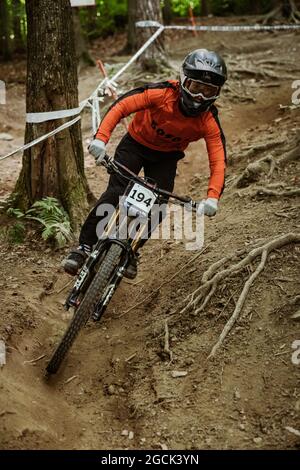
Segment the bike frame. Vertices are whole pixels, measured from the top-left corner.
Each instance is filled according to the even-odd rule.
[[[77,308],[97,270],[97,266],[106,252],[113,243],[118,244],[122,247],[122,253],[118,267],[112,276],[111,281],[98,303],[92,318],[96,321],[100,319],[112,296],[123,277],[123,275],[132,258],[139,248],[140,242],[148,228],[148,222],[151,216],[151,210],[146,218],[142,221],[134,238],[120,239],[117,232],[122,233],[123,224],[126,224],[126,230],[135,217],[127,215],[122,221],[120,218],[120,204],[114,212],[103,233],[101,239],[99,239],[92,252],[79,273],[76,281],[65,303],[65,307],[67,310],[71,307]],[[156,184],[144,178],[138,176],[125,166],[107,156],[106,155],[102,163],[107,169],[109,173],[116,173],[129,181],[128,185],[124,194],[124,199],[135,183],[139,184],[150,190],[157,195],[156,202],[160,203],[165,202],[170,199],[182,205],[188,204],[192,210],[196,209],[197,205],[190,197],[182,197],[164,190],[159,189]],[[114,227],[118,227],[118,231],[114,233]]]

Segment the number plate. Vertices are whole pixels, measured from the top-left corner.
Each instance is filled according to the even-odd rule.
[[[135,183],[130,192],[126,198],[126,204],[130,204],[139,209],[145,213],[149,213],[157,197],[155,193],[141,185],[137,183]]]

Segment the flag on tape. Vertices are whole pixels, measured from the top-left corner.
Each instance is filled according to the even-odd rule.
[[[95,6],[95,0],[71,0],[71,7],[91,6]]]

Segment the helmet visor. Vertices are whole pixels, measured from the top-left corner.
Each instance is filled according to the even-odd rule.
[[[205,100],[215,99],[219,97],[220,91],[220,87],[218,86],[206,83],[199,80],[189,79],[191,78],[186,78],[184,81],[183,87],[187,93],[188,92],[193,98],[201,98]]]

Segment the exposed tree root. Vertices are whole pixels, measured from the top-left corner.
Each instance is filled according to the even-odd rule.
[[[263,250],[260,263],[257,268],[254,272],[245,283],[244,287],[236,305],[236,307],[231,317],[224,327],[222,332],[217,342],[212,349],[208,357],[211,358],[215,356],[217,350],[222,344],[225,338],[231,329],[233,325],[239,316],[244,304],[250,288],[254,281],[263,270],[267,259],[268,254],[268,250]]]
[[[243,188],[249,186],[250,184],[259,180],[263,174],[266,174],[267,179],[271,178],[275,170],[282,166],[286,165],[289,162],[294,161],[300,159],[300,136],[298,133],[295,139],[295,143],[296,147],[291,150],[275,160],[275,158],[270,154],[248,165],[240,177],[239,176],[234,185],[238,188]],[[265,145],[260,145],[253,148],[257,151],[258,147],[262,152],[265,148]],[[251,149],[245,154],[244,152],[243,157],[245,158],[252,149]],[[276,145],[279,143],[278,141]],[[268,168],[269,170],[267,174]]]
[[[271,149],[285,143],[287,139],[280,139],[272,141],[260,143],[256,145],[249,145],[243,149],[243,150],[236,153],[231,157],[230,162],[233,163],[242,161],[246,161],[263,152]]]
[[[300,159],[300,137],[298,134],[297,139],[297,144],[296,148],[293,149],[282,156],[277,160],[278,165],[283,165],[291,161],[294,161]]]
[[[269,168],[269,171],[267,175],[268,178],[271,178],[277,166],[276,162],[273,156],[270,154],[250,164],[249,164],[244,171],[240,177],[239,176],[234,185],[238,188],[243,188],[248,186],[252,183],[258,181],[263,173],[266,173],[267,168]]]
[[[225,257],[211,265],[209,269],[204,273],[202,277],[201,283],[205,288],[209,281],[218,270],[218,269],[229,261],[242,255],[247,251],[246,249],[242,249],[237,251],[237,252]],[[186,305],[181,311],[180,313],[184,313],[189,310],[191,306],[195,307],[196,303],[194,306],[193,304],[195,296],[196,295],[198,294],[198,289],[192,293],[188,295],[184,302],[188,301]],[[210,286],[208,284],[207,290],[208,290]],[[204,309],[200,307],[201,311],[202,310]],[[205,290],[204,288],[203,291]]]
[[[291,8],[290,16],[290,20],[296,22],[294,23],[299,23],[300,21],[300,12],[298,11],[294,0],[289,0],[290,10]]]
[[[253,249],[241,260],[224,269],[219,270],[224,264],[245,254],[245,249],[241,250],[214,263],[203,275],[200,286],[191,294],[185,300],[186,304],[179,314],[183,314],[190,310],[200,313],[205,308],[215,292],[222,282],[226,281],[228,277],[241,271],[252,263],[257,257],[261,256],[261,261],[259,265],[246,282],[239,298],[232,316],[224,328],[218,341],[211,351],[209,357],[213,357],[216,351],[222,343],[235,322],[239,316],[242,309],[251,286],[263,269],[267,259],[268,254],[272,251],[290,243],[300,243],[300,234],[294,233],[289,233],[267,241],[267,242]]]
[[[278,314],[282,313],[284,317],[288,316],[292,319],[298,320],[300,317],[300,295],[296,295],[295,297],[291,298],[286,302],[278,307],[274,309],[273,313],[277,315]],[[283,281],[286,279],[282,278],[284,279],[277,279]],[[289,282],[292,280],[288,280]]]
[[[263,24],[267,24],[272,22],[274,20],[278,20],[282,21],[283,18],[286,22],[286,20],[290,22],[299,23],[300,17],[300,12],[298,11],[294,0],[288,0],[288,2],[281,2],[281,5],[276,6],[273,10],[263,17],[262,16],[263,22]]]
[[[165,331],[164,346],[163,353],[169,357],[171,363],[173,359],[173,354],[171,350],[170,351],[169,339],[169,335],[168,322],[169,321],[165,320]]]
[[[272,11],[265,15],[264,20],[263,18],[263,23],[264,25],[269,23],[270,22],[274,19],[280,16],[281,12],[281,6],[277,6],[277,7],[272,10]]]
[[[266,196],[283,197],[292,197],[300,195],[300,189],[297,189],[289,188],[286,190],[282,191],[278,191],[271,189],[267,187],[257,187],[251,192],[246,193],[242,194],[245,196],[246,195],[252,197],[259,196],[268,197]]]
[[[256,78],[260,78],[264,80],[268,78],[274,79],[277,80],[279,79],[284,80],[284,79],[289,80],[293,80],[295,77],[291,74],[285,74],[277,72],[274,72],[270,70],[262,70],[251,68],[246,65],[242,67],[238,67],[231,70],[231,73],[235,73],[239,75],[248,75],[252,76]]]
[[[203,254],[208,247],[206,247],[203,249],[193,257],[184,265],[177,272],[164,282],[152,292],[144,298],[124,312],[119,316],[119,318],[133,310],[137,307],[141,305],[146,301],[152,299],[155,294],[160,291],[161,288],[165,285],[169,283],[177,276],[187,267],[198,258],[202,254]]]
[[[296,295],[295,297],[291,299],[288,303],[290,305],[295,305],[299,303],[300,305],[300,295]]]
[[[245,94],[240,94],[235,91],[228,85],[227,85],[225,90],[228,94],[231,99],[235,99],[235,98],[240,102],[245,102],[249,101],[255,103],[256,101],[256,100],[253,96],[249,96],[244,93]]]

